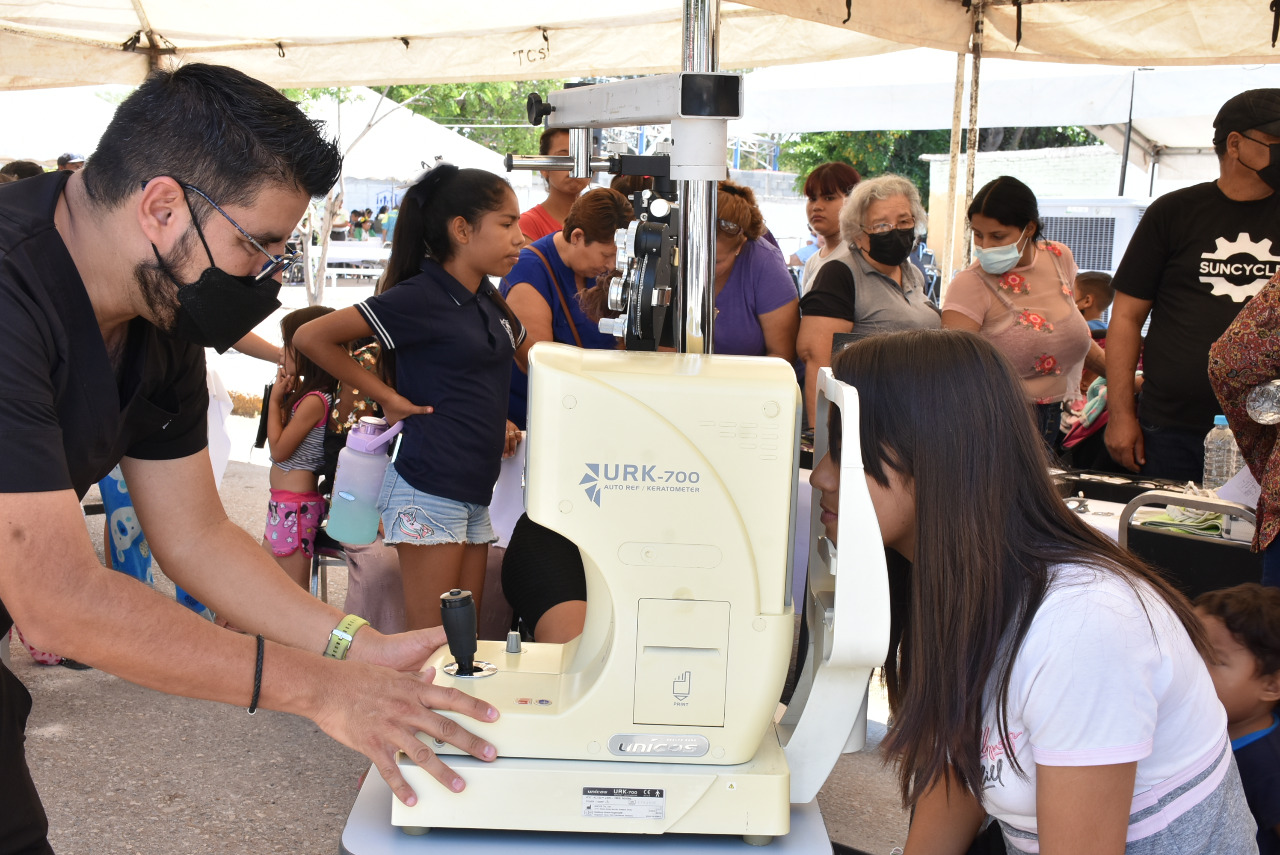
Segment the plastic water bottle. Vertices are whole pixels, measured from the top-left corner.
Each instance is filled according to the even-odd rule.
[[[1204,471],[1202,487],[1207,490],[1216,490],[1237,474],[1244,464],[1233,435],[1224,415],[1215,416],[1213,429],[1207,434],[1204,445],[1205,449]]]
[[[1246,409],[1251,419],[1261,424],[1268,425],[1280,423],[1280,378],[1256,386],[1249,394],[1246,401]]]
[[[342,543],[365,545],[372,543],[376,538],[379,521],[378,501],[388,461],[385,447],[403,427],[403,420],[388,430],[385,419],[365,417],[348,433],[345,447],[339,452],[329,515],[326,530],[330,537]]]

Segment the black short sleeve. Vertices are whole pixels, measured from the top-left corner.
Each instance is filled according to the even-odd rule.
[[[801,317],[817,316],[838,318],[852,322],[856,321],[855,300],[855,285],[852,271],[845,263],[836,262],[823,265],[816,275],[813,286],[800,302]]]

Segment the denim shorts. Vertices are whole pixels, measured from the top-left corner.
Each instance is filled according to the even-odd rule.
[[[498,538],[491,525],[487,506],[462,502],[437,496],[417,490],[399,475],[394,466],[387,467],[379,500],[379,506],[386,545],[406,544],[423,546],[455,543],[474,544],[488,544],[496,542]]]

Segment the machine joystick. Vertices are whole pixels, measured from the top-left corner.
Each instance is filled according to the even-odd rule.
[[[454,589],[441,595],[441,616],[450,652],[457,664],[456,676],[472,676],[475,671],[474,658],[477,648],[477,620],[475,606],[471,592]]]

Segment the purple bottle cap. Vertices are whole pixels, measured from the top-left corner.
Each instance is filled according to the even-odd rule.
[[[385,419],[372,417],[362,417],[357,424],[349,431],[346,443],[346,448],[365,453],[377,453],[403,428],[404,422],[400,421],[393,427],[388,429]]]

